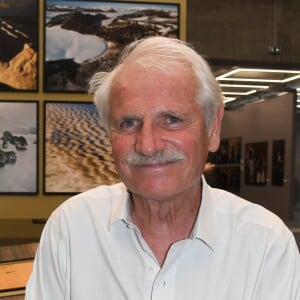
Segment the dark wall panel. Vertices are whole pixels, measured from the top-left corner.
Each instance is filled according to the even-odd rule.
[[[193,44],[198,52],[206,56],[211,60],[225,60],[241,62],[250,64],[252,63],[281,66],[294,64],[300,67],[300,59],[299,55],[300,39],[299,31],[300,25],[300,2],[296,0],[282,1],[284,0],[230,0],[226,1],[220,0],[211,1],[207,0],[187,0],[187,41]],[[280,55],[273,55],[268,52],[268,46],[278,46],[280,49]]]
[[[242,155],[241,178],[241,184],[240,195],[249,200],[262,205],[266,207],[278,215],[285,220],[290,219],[294,203],[294,192],[295,184],[294,155],[295,143],[294,139],[295,121],[295,95],[291,92],[286,94],[263,101],[245,105],[237,109],[225,112],[223,123],[222,138],[242,136]],[[266,177],[267,181],[265,186],[245,185],[245,170],[244,166],[245,158],[245,144],[250,143],[255,143],[258,142],[268,142],[267,171]],[[272,144],[274,140],[280,140],[285,139],[284,186],[276,186],[272,185]]]

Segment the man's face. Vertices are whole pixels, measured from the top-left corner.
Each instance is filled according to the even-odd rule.
[[[195,81],[192,75],[186,71],[178,70],[171,75],[150,67],[147,71],[135,64],[130,64],[120,70],[112,87],[110,113],[110,125],[109,125],[113,155],[120,178],[135,196],[155,200],[172,199],[173,197],[188,195],[199,192],[201,176],[207,157],[208,150],[215,150],[219,142],[219,132],[211,135],[214,137],[209,138],[209,132],[214,130],[214,128],[207,129],[204,117],[200,108],[194,100],[196,91]]]

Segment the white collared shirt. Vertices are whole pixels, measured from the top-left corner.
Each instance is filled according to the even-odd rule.
[[[203,177],[203,192],[200,210],[191,237],[173,244],[168,253],[164,265],[160,266],[147,244],[134,224],[130,222],[129,207],[129,194],[122,183],[111,186],[102,186],[78,195],[64,202],[52,215],[45,226],[34,263],[34,268],[26,289],[26,300],[184,300],[300,300],[300,263],[299,252],[292,234],[278,217],[261,207],[229,193],[209,187]]]

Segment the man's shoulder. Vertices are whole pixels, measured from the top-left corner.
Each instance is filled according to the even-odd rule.
[[[97,187],[88,190],[74,196],[69,199],[68,201],[79,201],[79,199],[97,199],[101,200],[107,199],[111,199],[115,196],[117,197],[123,194],[123,193],[127,191],[125,185],[121,182],[111,185],[101,185]]]
[[[287,229],[283,221],[275,214],[261,205],[251,202],[247,200],[229,192],[223,190],[211,188],[212,199],[216,206],[217,213],[225,215],[235,220],[236,224],[242,224],[271,230],[281,235],[282,231]]]
[[[116,202],[120,201],[121,198],[125,197],[127,190],[123,183],[118,183],[111,185],[102,185],[73,196],[65,201],[56,209],[54,213],[59,212],[69,213],[78,211],[79,212],[86,209],[91,210],[100,210],[100,209],[104,212],[105,210],[109,210],[113,207]]]

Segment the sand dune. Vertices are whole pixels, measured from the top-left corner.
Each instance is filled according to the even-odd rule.
[[[45,191],[49,192],[66,193],[73,192],[77,193],[102,184],[111,184],[119,181],[111,154],[111,150],[108,137],[105,131],[99,124],[98,117],[94,105],[90,103],[62,103],[48,102],[46,105],[46,113],[45,168]]]

